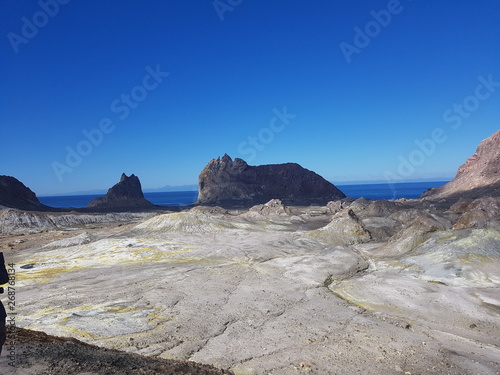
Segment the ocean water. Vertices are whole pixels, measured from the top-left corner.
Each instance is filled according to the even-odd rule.
[[[401,183],[391,184],[384,183],[376,184],[335,185],[348,196],[354,198],[358,198],[362,197],[375,200],[382,199],[392,200],[396,199],[405,198],[410,199],[419,197],[426,190],[433,187],[438,187],[449,181],[445,181],[439,182],[433,181],[431,182]],[[198,193],[195,191],[181,191],[179,192],[166,192],[144,193],[145,198],[154,204],[162,206],[183,206],[193,204],[197,199]],[[87,204],[93,199],[101,195],[76,195],[72,196],[50,196],[38,197],[41,203],[51,207],[60,208],[70,207],[77,208],[87,207]]]
[[[335,185],[348,196],[356,199],[362,197],[369,199],[377,200],[381,199],[392,200],[403,198],[412,199],[420,197],[422,193],[431,188],[435,187],[439,187],[447,183],[449,181],[433,181],[429,182],[423,182],[401,183],[390,184],[386,183],[354,185]]]
[[[193,204],[197,199],[198,195],[198,191],[181,191],[179,192],[164,192],[144,193],[145,198],[156,205],[165,206],[183,206]],[[58,208],[63,208],[67,207],[80,208],[86,207],[90,201],[105,194],[98,195],[85,195],[63,196],[52,196],[38,197],[40,202],[48,206]]]

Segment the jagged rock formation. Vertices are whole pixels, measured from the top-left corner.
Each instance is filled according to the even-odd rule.
[[[475,154],[470,157],[458,170],[456,177],[449,183],[439,188],[434,188],[425,192],[422,197],[434,199],[439,198],[479,198],[485,196],[500,196],[500,131],[497,131],[491,136],[480,143]]]
[[[2,176],[0,178],[0,206],[25,210],[43,210],[49,208],[41,203],[40,203],[34,192],[32,191],[21,182],[15,178],[10,176]]]
[[[310,204],[314,203],[325,204],[329,201],[341,199],[346,196],[331,183],[315,173],[306,169],[295,163],[277,164],[254,166],[248,165],[244,160],[237,158],[233,161],[226,153],[222,158],[212,159],[199,175],[199,191],[198,204],[219,204],[252,205],[265,203],[272,199],[279,199],[288,204]]]
[[[94,199],[88,205],[89,208],[109,209],[126,209],[149,208],[154,207],[153,204],[145,199],[142,190],[139,178],[133,174],[128,177],[123,172],[119,183],[110,188],[105,196]]]

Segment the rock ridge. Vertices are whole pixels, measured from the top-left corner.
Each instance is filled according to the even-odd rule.
[[[44,205],[37,198],[35,193],[14,177],[10,176],[0,175],[0,206],[11,208],[15,208],[23,210],[44,210],[49,207]]]
[[[448,183],[438,188],[429,189],[421,196],[424,198],[436,199],[437,198],[470,198],[474,199],[486,196],[500,196],[500,131],[498,131],[484,140],[479,144],[475,153],[467,159],[465,163],[459,167],[455,178]]]

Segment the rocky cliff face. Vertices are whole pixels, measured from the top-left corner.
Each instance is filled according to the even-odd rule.
[[[199,195],[197,204],[223,204],[252,205],[267,202],[272,199],[281,199],[287,204],[325,204],[329,201],[341,199],[346,196],[332,184],[317,174],[302,167],[295,163],[278,164],[255,166],[249,166],[244,160],[237,158],[234,161],[226,154],[221,158],[211,160],[201,173],[199,177]]]
[[[485,196],[500,196],[500,131],[498,131],[491,136],[480,143],[475,154],[470,157],[458,170],[456,177],[449,183],[439,188],[431,189],[424,193],[423,197],[430,198],[479,198]]]
[[[88,205],[89,208],[109,209],[126,209],[147,208],[154,207],[153,204],[145,199],[142,190],[139,178],[133,174],[128,178],[123,172],[119,183],[110,188],[105,196],[94,199]]]
[[[10,176],[0,176],[0,206],[25,210],[43,210],[49,208],[41,203],[40,203],[34,192],[32,191],[17,179]]]

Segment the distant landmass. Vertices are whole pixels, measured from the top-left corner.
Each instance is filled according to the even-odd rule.
[[[194,184],[189,184],[191,185],[166,185],[162,187],[158,188],[143,188],[143,192],[147,193],[162,192],[170,192],[191,191],[198,191],[198,185]]]
[[[440,182],[446,183],[453,179],[449,177],[437,177],[439,178],[419,179],[411,179],[398,181],[376,180],[341,181],[335,184],[341,191],[343,186],[364,185],[370,185],[394,183],[396,184],[407,183],[417,183]],[[194,184],[190,184],[188,185],[168,185],[158,188],[142,188],[143,193],[181,192],[198,192],[198,185]],[[56,196],[60,197],[69,196],[80,196],[103,195],[107,193],[107,189],[92,189],[94,190],[79,191],[66,193],[37,195],[40,197],[49,197]],[[329,180],[327,181],[333,184],[334,182]]]
[[[168,185],[158,188],[144,188],[141,190],[145,193],[170,192],[191,191],[197,191],[199,187],[195,184],[191,184],[189,185]],[[67,196],[90,195],[103,195],[107,193],[107,189],[91,189],[91,190],[68,192],[68,193],[49,194],[45,194],[40,196]]]

